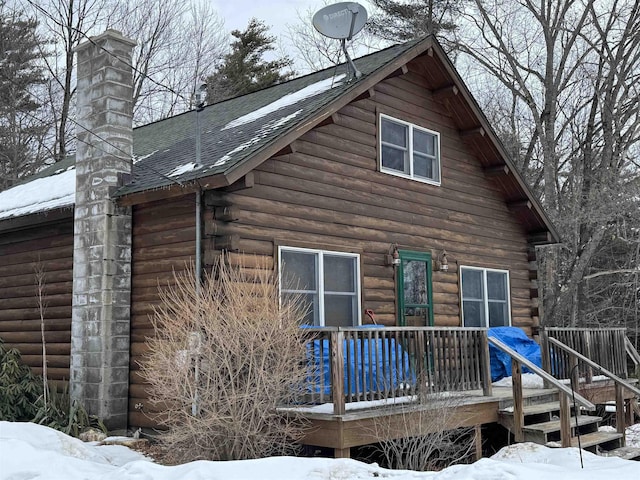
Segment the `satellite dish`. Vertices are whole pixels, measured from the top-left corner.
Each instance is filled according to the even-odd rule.
[[[341,2],[325,6],[313,16],[312,22],[317,31],[327,37],[340,40],[342,48],[348,62],[348,68],[353,71],[355,78],[359,78],[362,74],[358,71],[350,57],[346,48],[346,41],[352,39],[353,35],[359,32],[364,26],[367,20],[367,10],[361,5],[354,2]]]
[[[342,2],[326,6],[317,12],[313,17],[312,22],[314,26],[322,35],[335,39],[343,39],[350,40],[354,34],[358,33],[364,26],[367,20],[367,10],[361,5],[354,2]]]

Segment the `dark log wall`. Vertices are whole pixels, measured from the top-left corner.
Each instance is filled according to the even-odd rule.
[[[209,266],[222,249],[228,250],[230,262],[248,268],[276,268],[277,245],[284,245],[358,252],[361,257],[362,285],[362,308],[374,310],[378,321],[387,325],[396,324],[395,270],[384,261],[391,243],[397,243],[400,249],[431,252],[434,259],[446,248],[449,261],[449,272],[433,271],[435,325],[440,326],[460,326],[459,264],[508,270],[510,274],[512,324],[523,327],[529,334],[537,322],[532,295],[530,265],[531,257],[526,234],[491,178],[485,175],[471,148],[466,145],[445,105],[434,100],[419,74],[410,73],[386,80],[377,86],[372,97],[353,102],[332,116],[332,121],[309,132],[291,145],[291,152],[271,158],[253,172],[253,182],[247,180],[241,189],[235,188],[205,192],[203,220],[203,262]],[[155,413],[148,401],[138,365],[146,351],[145,338],[152,334],[149,316],[158,300],[157,287],[172,282],[173,269],[179,270],[194,257],[195,247],[194,197],[190,195],[174,200],[135,205],[133,212],[132,306],[129,422],[131,427],[152,427],[156,424],[146,415]],[[384,113],[438,132],[441,136],[442,186],[434,186],[378,172],[377,147],[378,113]]]
[[[155,413],[148,401],[143,381],[139,374],[140,364],[147,349],[145,339],[153,334],[149,317],[153,312],[153,306],[159,303],[158,287],[174,284],[174,272],[181,272],[195,257],[195,197],[190,195],[176,199],[155,202],[133,207],[132,280],[130,383],[129,396],[129,427],[153,427],[157,425],[146,415]]]
[[[11,232],[0,233],[0,337],[8,348],[18,348],[24,361],[37,374],[42,374],[41,310],[39,306],[36,271],[42,272],[45,337],[47,354],[48,378],[55,381],[69,380],[72,297],[73,221],[71,215],[68,220],[36,226]]]
[[[440,326],[460,326],[459,265],[475,266],[510,270],[512,324],[523,327],[529,334],[537,319],[534,315],[529,267],[527,236],[498,189],[484,173],[471,148],[466,145],[445,105],[434,100],[418,73],[410,73],[386,80],[377,86],[372,97],[354,102],[333,115],[333,123],[317,127],[292,144],[292,152],[272,158],[254,171],[254,187],[227,193],[209,192],[208,203],[234,206],[237,222],[216,220],[216,210],[206,217],[207,235],[216,235],[216,241],[246,253],[273,257],[277,244],[352,251],[361,253],[363,309],[373,309],[377,319],[388,326],[396,323],[396,313],[394,268],[383,263],[391,243],[397,243],[401,249],[431,252],[434,259],[446,248],[450,265],[449,272],[434,271],[433,278],[435,325]],[[441,138],[442,186],[434,186],[378,172],[377,156],[377,125],[379,112],[440,132]]]

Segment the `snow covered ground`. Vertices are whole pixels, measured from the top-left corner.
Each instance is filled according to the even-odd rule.
[[[385,470],[376,465],[341,459],[274,457],[259,460],[228,462],[210,462],[202,461],[171,467],[160,466],[123,446],[100,446],[78,440],[46,427],[28,423],[0,422],[0,480],[205,480],[361,480],[379,478],[398,480],[542,480],[610,480],[615,476],[616,480],[640,480],[640,462],[600,457],[583,451],[584,469],[580,468],[578,449],[552,449],[528,443],[506,447],[491,458],[483,459],[471,465],[453,466],[440,472],[430,473]],[[640,441],[640,428],[636,426],[628,430],[631,442]]]

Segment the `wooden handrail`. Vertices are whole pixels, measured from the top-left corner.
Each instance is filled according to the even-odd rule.
[[[559,390],[560,410],[560,423],[561,427],[560,432],[562,448],[571,446],[570,412],[569,399],[573,397],[573,400],[592,412],[596,408],[594,404],[559,381],[529,360],[494,337],[488,337],[489,342],[497,348],[510,356],[512,360],[512,384],[514,404],[513,421],[513,432],[515,441],[518,442],[524,441],[524,411],[521,372],[521,366],[524,365],[531,371],[542,377],[546,381]]]
[[[489,342],[525,366],[531,371],[546,380],[556,388],[560,390],[565,394],[569,396],[575,395],[576,402],[589,411],[594,411],[596,408],[594,404],[576,392],[572,391],[570,387],[558,380],[550,374],[546,372],[541,368],[506,345],[499,340],[493,337],[488,337]],[[554,340],[550,338],[549,340]]]
[[[640,365],[640,354],[629,339],[629,338],[625,337],[625,348],[627,353],[637,367]]]
[[[548,341],[554,345],[565,351],[579,360],[585,363],[594,369],[595,371],[608,377],[616,383],[623,387],[624,387],[638,395],[640,395],[640,389],[639,389],[623,379],[619,377],[612,372],[593,361],[561,342],[549,336]]]

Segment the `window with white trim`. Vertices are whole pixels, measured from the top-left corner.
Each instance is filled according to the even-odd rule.
[[[380,170],[386,173],[411,178],[415,180],[439,185],[441,181],[440,166],[440,141],[439,134],[407,122],[380,114]]]
[[[463,327],[490,327],[507,326],[511,325],[510,314],[509,278],[508,271],[473,267],[461,267],[461,290]]]
[[[360,275],[358,254],[290,247],[279,247],[280,269],[280,285],[281,299],[290,295],[301,299],[306,309],[305,323],[317,326],[356,326],[360,324]]]

